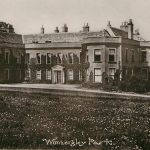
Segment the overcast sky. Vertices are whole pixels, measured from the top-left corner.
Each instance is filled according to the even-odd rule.
[[[81,30],[84,23],[88,22],[90,26],[90,30],[100,30],[106,27],[108,21],[110,20],[112,26],[119,27],[122,22],[131,18],[133,21],[136,28],[140,29],[140,33],[145,39],[150,40],[150,0],[0,0],[0,20],[8,22],[14,25],[16,33],[25,34],[39,33],[42,25],[45,27],[45,33],[52,33],[54,29],[57,25],[61,29],[63,24],[66,23],[68,26],[70,32],[75,32]]]

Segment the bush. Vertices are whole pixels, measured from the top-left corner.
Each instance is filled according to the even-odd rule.
[[[145,92],[149,91],[150,87],[149,88],[149,83],[146,79],[145,81],[140,75],[138,76],[133,76],[129,79],[127,81],[127,79],[123,81],[120,82],[118,87],[119,87],[120,90],[125,91],[140,92]]]
[[[97,83],[85,82],[87,83],[83,83],[82,86],[83,87],[94,89],[102,89],[102,83]]]

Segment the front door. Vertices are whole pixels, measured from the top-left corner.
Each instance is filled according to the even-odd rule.
[[[59,65],[55,65],[57,66],[52,67],[52,83],[55,84],[63,84],[64,82],[64,67],[63,67]]]
[[[60,84],[61,82],[61,71],[57,70],[54,71],[55,78],[55,82],[56,84]]]
[[[61,71],[57,71],[56,83],[59,84],[61,83]]]

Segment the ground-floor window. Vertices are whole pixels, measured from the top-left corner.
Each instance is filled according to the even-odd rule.
[[[102,82],[102,72],[101,68],[95,68],[94,71],[94,79],[95,83],[99,83]]]
[[[143,68],[142,70],[142,74],[143,78],[147,80],[148,78],[148,69],[147,68]]]
[[[68,71],[68,80],[73,80],[74,76],[73,78],[73,71],[74,70],[70,69]]]
[[[110,76],[113,80],[114,78],[114,77],[116,69],[114,68],[109,68],[109,78]]]
[[[135,75],[134,74],[134,69],[132,68],[131,72],[131,76]]]
[[[23,71],[19,70],[19,77],[20,81],[22,77],[22,72]]]
[[[37,80],[41,80],[41,70],[36,70],[36,78]]]
[[[9,69],[5,69],[5,79],[8,80],[9,80]]]
[[[46,80],[51,80],[51,70],[48,70],[47,68],[46,73]]]
[[[80,69],[79,71],[79,81],[83,80],[82,79],[82,73]]]
[[[26,71],[26,77],[28,80],[31,76],[31,71],[32,70],[28,69]]]

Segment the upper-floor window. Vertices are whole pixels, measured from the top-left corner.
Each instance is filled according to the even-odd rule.
[[[20,64],[21,62],[21,54],[19,52],[17,55],[17,63]]]
[[[126,48],[125,51],[125,61],[128,62],[128,48]]]
[[[73,64],[73,53],[69,53],[68,56],[68,62],[71,64]]]
[[[61,64],[62,62],[62,55],[63,54],[59,53],[57,55],[57,64]]]
[[[101,50],[99,49],[95,49],[94,52],[94,62],[101,62]]]
[[[9,64],[10,55],[8,51],[6,51],[5,54],[5,60],[6,64]]]
[[[46,62],[47,64],[51,64],[51,55],[52,57],[51,53],[47,53],[46,58]]]
[[[147,51],[142,51],[141,54],[141,62],[146,62],[147,60]]]
[[[109,51],[109,62],[115,62],[115,57],[116,49],[114,48],[110,48]]]
[[[36,53],[37,64],[41,64],[41,54],[40,53]]]
[[[134,50],[131,50],[131,62],[134,62],[134,57],[135,53],[134,55]]]

